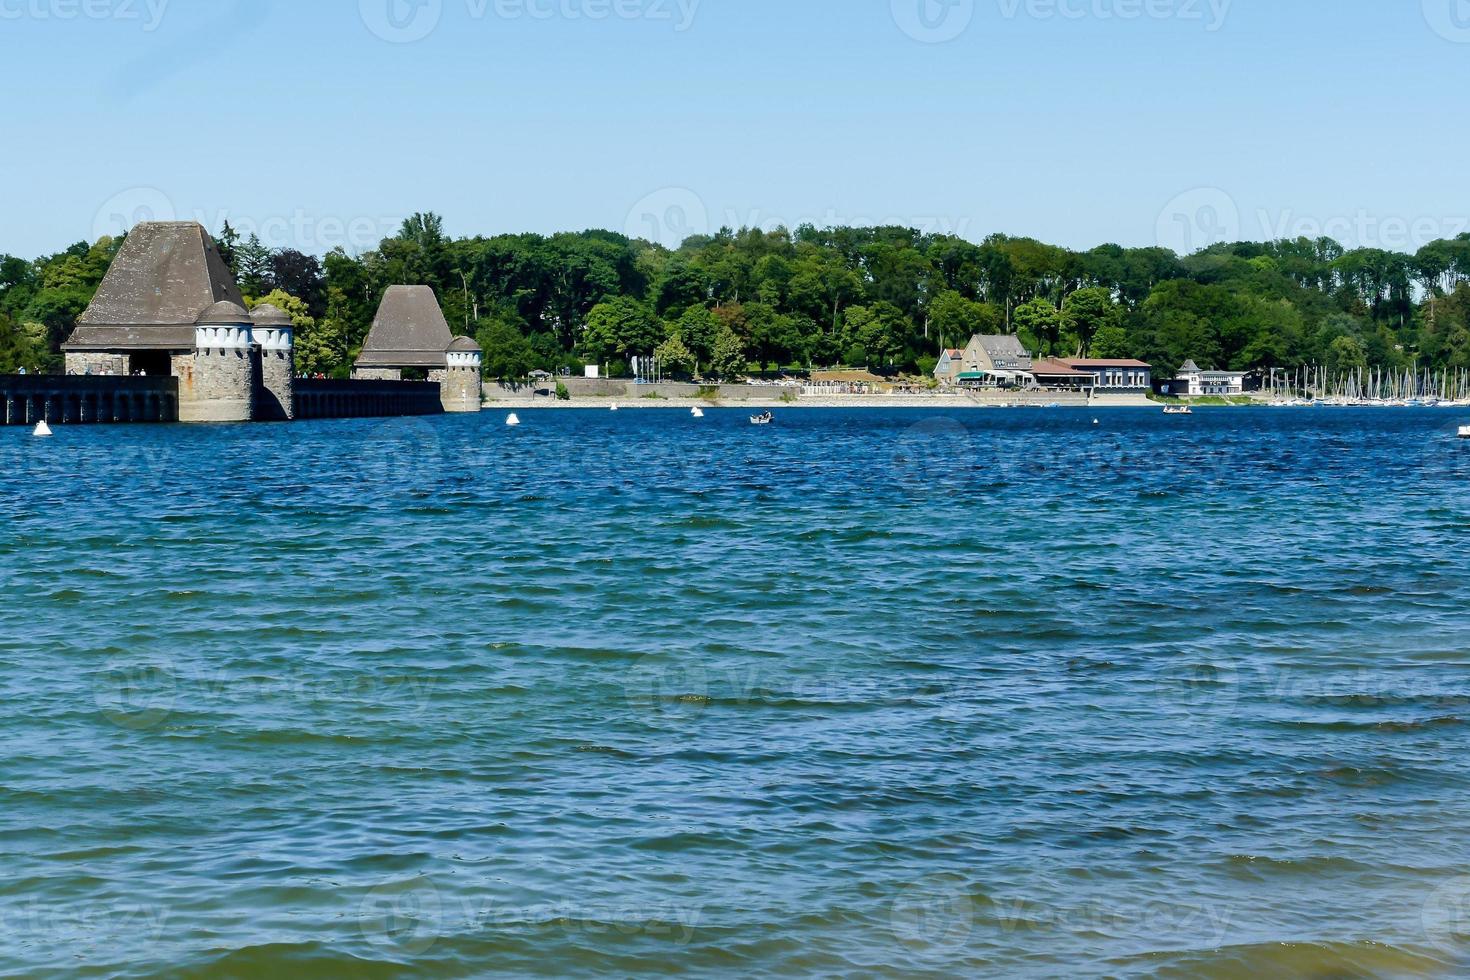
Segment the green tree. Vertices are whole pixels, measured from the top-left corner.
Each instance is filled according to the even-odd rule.
[[[237,251],[240,239],[239,235],[226,218],[218,235],[214,236],[218,248],[222,257],[238,280],[239,274]]]
[[[530,341],[515,324],[497,316],[482,321],[475,338],[483,353],[483,373],[488,378],[508,380],[525,378],[535,367],[538,359]]]
[[[711,359],[711,371],[716,377],[727,381],[735,378],[743,372],[746,362],[744,351],[740,339],[732,328],[726,326],[721,329],[715,341]]]
[[[1338,376],[1350,374],[1368,366],[1368,360],[1363,346],[1353,337],[1341,336],[1332,342],[1329,348],[1326,361],[1326,366],[1329,376]]]
[[[264,245],[256,233],[252,233],[243,245],[238,246],[236,253],[240,289],[247,298],[261,296],[273,289],[272,272],[272,254],[269,248]]]
[[[1127,331],[1122,326],[1110,325],[1099,328],[1092,341],[1090,354],[1094,357],[1108,359],[1133,357]]]
[[[580,346],[597,360],[624,359],[636,355],[646,355],[652,352],[664,338],[662,328],[650,309],[641,302],[631,297],[622,296],[595,305],[588,315],[586,330]]]
[[[680,339],[696,359],[696,370],[699,363],[707,363],[712,356],[715,344],[721,330],[721,323],[711,310],[702,306],[688,308],[673,325],[672,333]]]
[[[1116,326],[1120,318],[1120,311],[1106,288],[1091,287],[1078,290],[1067,297],[1061,312],[1062,327],[1075,341],[1076,350],[1079,355],[1085,355],[1089,350],[1093,339],[1100,330]]]
[[[880,302],[867,306],[856,306],[848,309],[845,319],[846,333],[851,353],[853,348],[860,348],[869,362],[879,365],[888,365],[904,348],[904,332],[907,322],[902,312],[891,304]]]
[[[1014,312],[1013,321],[1018,333],[1044,355],[1060,354],[1061,312],[1049,300],[1039,297],[1017,307]]]
[[[968,299],[955,290],[945,290],[936,295],[928,309],[929,320],[939,346],[963,346],[975,334],[995,334],[1004,331],[1004,314],[993,305]]]
[[[695,358],[693,354],[676,333],[669,337],[655,352],[655,356],[661,363],[663,370],[672,375],[686,374],[695,368]]]
[[[294,339],[294,359],[297,372],[302,374],[331,373],[345,361],[345,352],[339,338],[328,336],[328,332],[321,329],[316,319],[311,316],[303,300],[279,289],[270,292],[256,300],[248,301],[252,310],[262,305],[273,305],[287,314],[292,320]]]

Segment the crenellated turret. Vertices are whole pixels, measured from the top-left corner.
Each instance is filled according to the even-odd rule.
[[[441,400],[446,412],[457,413],[480,412],[482,402],[482,384],[481,379],[482,351],[478,344],[468,337],[458,337],[451,342],[446,351],[447,368],[441,383]]]
[[[284,421],[294,418],[294,326],[291,316],[272,304],[264,303],[255,307],[251,314],[253,338],[258,350],[258,383],[255,418],[266,421]]]
[[[180,376],[180,420],[202,422],[250,421],[253,417],[253,398],[258,375],[253,354],[253,322],[244,307],[231,300],[222,300],[206,308],[196,320],[191,370],[175,372]]]

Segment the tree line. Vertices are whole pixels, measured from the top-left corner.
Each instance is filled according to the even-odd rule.
[[[691,237],[675,250],[608,231],[450,238],[437,214],[416,214],[376,249],[354,257],[338,248],[321,258],[243,238],[226,224],[215,236],[250,302],[272,301],[294,317],[300,371],[346,376],[387,285],[424,284],[434,287],[454,332],[476,338],[486,353],[486,376],[510,378],[599,362],[619,374],[633,355],[659,354],[668,370],[722,377],[755,370],[838,365],[927,374],[946,346],[963,346],[972,334],[1013,332],[1037,355],[1141,357],[1167,378],[1187,359],[1219,369],[1323,367],[1336,375],[1362,368],[1470,368],[1470,234],[1431,243],[1412,255],[1373,248],[1347,249],[1329,238],[1219,244],[1182,258],[1168,249],[1104,245],[1082,252],[999,233],[977,242],[900,227],[741,229]],[[0,255],[0,372],[58,369],[60,348],[122,242],[106,238],[31,261]]]

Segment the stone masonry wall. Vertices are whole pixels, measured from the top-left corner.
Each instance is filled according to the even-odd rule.
[[[359,380],[397,381],[402,380],[402,373],[401,369],[381,368],[354,368],[352,372],[352,379]]]
[[[114,353],[68,352],[65,356],[65,374],[75,376],[125,376],[129,374],[129,360],[126,355]]]
[[[286,421],[294,418],[294,368],[292,352],[288,350],[266,350],[260,352],[259,382],[260,386],[257,393],[255,419],[263,421]]]
[[[444,378],[440,381],[441,399],[445,412],[462,413],[479,412],[481,408],[481,382],[480,373],[477,368],[452,367],[443,372]]]
[[[253,416],[253,395],[256,383],[252,357],[248,350],[232,348],[223,350],[201,350],[189,355],[174,356],[174,373],[179,379],[179,419],[183,422],[209,422],[250,421]]]

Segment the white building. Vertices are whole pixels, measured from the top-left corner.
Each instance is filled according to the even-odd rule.
[[[1220,396],[1233,396],[1243,394],[1247,372],[1208,371],[1200,368],[1191,358],[1182,366],[1175,380],[1169,387],[1168,393],[1181,397]]]

